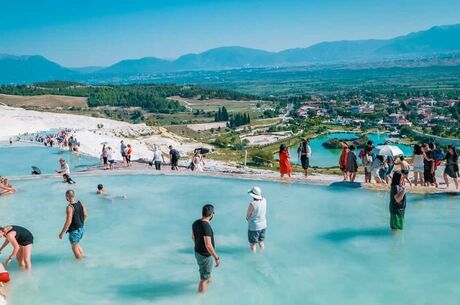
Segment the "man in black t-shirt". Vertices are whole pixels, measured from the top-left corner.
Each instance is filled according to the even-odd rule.
[[[210,224],[214,214],[214,207],[210,204],[206,204],[202,209],[202,218],[195,221],[192,226],[192,236],[195,246],[195,256],[199,267],[200,277],[200,281],[198,290],[200,293],[204,293],[211,277],[212,265],[212,258],[214,258],[216,267],[220,266],[220,259],[215,250],[213,231]]]

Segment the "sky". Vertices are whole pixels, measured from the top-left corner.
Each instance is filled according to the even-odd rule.
[[[0,54],[25,55],[41,55],[66,67],[99,66],[111,65],[120,60],[146,57],[150,56],[171,59],[189,53],[198,53],[212,48],[226,46],[241,46],[274,51],[298,47],[305,47],[324,41],[377,38],[389,38],[429,28],[436,25],[460,24],[460,0],[454,0],[225,0],[25,0],[0,0]]]

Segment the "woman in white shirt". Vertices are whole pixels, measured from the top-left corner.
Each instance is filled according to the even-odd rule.
[[[250,203],[247,211],[246,218],[248,222],[248,239],[250,246],[250,250],[255,253],[257,243],[262,251],[265,247],[264,242],[265,238],[265,234],[267,226],[266,214],[267,204],[266,199],[262,197],[262,190],[258,187],[254,187],[247,193],[254,199]]]

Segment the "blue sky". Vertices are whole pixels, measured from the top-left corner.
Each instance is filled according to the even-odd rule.
[[[112,0],[15,0],[2,2],[0,12],[0,54],[39,54],[65,66],[109,65],[123,59],[151,56],[163,58],[173,58],[188,53],[195,53],[216,47],[237,45],[275,51],[296,47],[305,47],[321,41],[375,38],[389,38],[438,25],[460,23],[460,0],[287,0],[283,1],[265,0],[128,0],[124,1]]]

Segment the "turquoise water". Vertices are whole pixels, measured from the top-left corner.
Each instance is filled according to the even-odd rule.
[[[9,291],[11,305],[43,304],[52,305],[70,304],[114,305],[175,304],[243,305],[270,304],[342,304],[402,304],[406,305],[433,304],[457,304],[460,298],[458,254],[460,250],[460,212],[458,196],[409,196],[405,231],[393,237],[388,230],[388,194],[357,189],[262,182],[258,182],[268,200],[267,250],[261,254],[248,254],[245,214],[249,199],[246,192],[255,182],[240,180],[174,176],[111,176],[107,177],[77,177],[76,191],[78,196],[86,205],[89,213],[83,245],[88,257],[80,262],[74,262],[67,240],[58,240],[58,234],[64,221],[66,203],[64,193],[68,186],[56,180],[15,181],[19,191],[16,195],[0,198],[0,211],[3,224],[19,224],[28,227],[35,235],[32,272],[27,274],[12,267],[12,280]],[[213,282],[206,297],[197,295],[198,272],[195,263],[191,238],[191,223],[200,216],[201,206],[207,202],[215,203],[216,213],[213,222],[217,249],[223,264],[213,272]],[[106,200],[94,195],[97,183],[103,183],[113,196],[127,195],[127,199]],[[0,257],[3,261],[12,248],[7,248]]]
[[[326,141],[333,138],[344,139],[356,138],[358,135],[351,133],[334,133],[326,135],[315,138],[310,141],[310,145],[312,149],[313,154],[309,164],[312,166],[325,167],[329,167],[338,166],[338,160],[341,153],[341,149],[328,149],[321,145]],[[373,141],[375,145],[384,144],[388,138],[388,134],[369,134],[368,137]],[[298,156],[297,149],[299,147],[291,147],[289,151],[291,155],[291,163],[300,165],[300,161]],[[411,156],[413,153],[413,149],[411,146],[399,144],[396,144],[403,152],[407,156]]]
[[[99,160],[86,156],[73,154],[68,151],[60,151],[60,149],[41,146],[27,146],[22,145],[18,146],[0,146],[0,175],[5,176],[13,176],[30,175],[32,170],[31,167],[36,166],[41,169],[42,174],[50,174],[55,173],[55,170],[60,169],[59,159],[64,158],[69,165],[71,171],[80,171],[85,170],[88,166],[92,166],[100,164]]]

